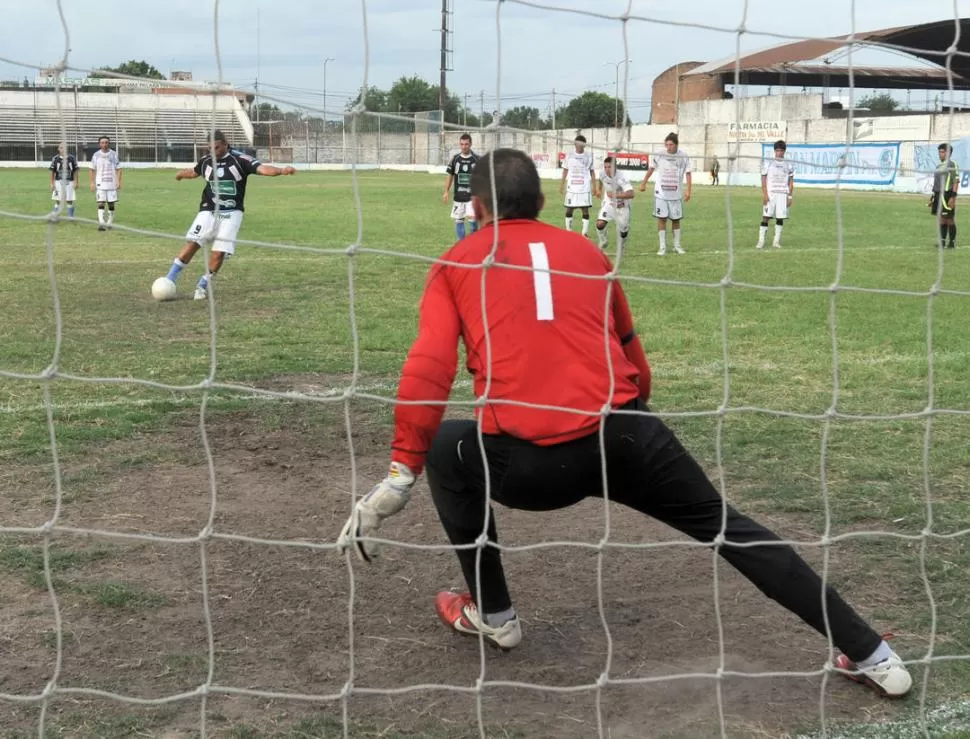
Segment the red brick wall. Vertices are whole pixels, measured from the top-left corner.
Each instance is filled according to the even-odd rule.
[[[721,99],[723,95],[723,84],[720,75],[700,75],[683,78],[685,73],[703,64],[702,62],[684,62],[670,68],[659,75],[653,83],[652,96],[651,123],[656,124],[677,123],[677,103],[682,102],[715,99]],[[680,86],[678,95],[678,78]]]

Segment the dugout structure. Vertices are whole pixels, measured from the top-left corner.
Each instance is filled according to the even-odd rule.
[[[214,127],[221,129],[235,147],[250,147],[253,143],[253,129],[246,107],[245,96],[228,90],[180,88],[159,85],[154,87],[121,87],[94,89],[90,86],[53,89],[38,87],[27,89],[0,89],[0,161],[47,162],[55,154],[60,141],[65,138],[68,149],[81,161],[87,160],[96,148],[99,136],[108,135],[122,162],[169,163],[195,161]]]

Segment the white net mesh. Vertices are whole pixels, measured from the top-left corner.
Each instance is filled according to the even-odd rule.
[[[836,185],[817,211],[828,243],[804,244],[784,255],[796,260],[814,252],[827,259],[804,282],[788,279],[786,272],[767,270],[777,283],[738,263],[747,225],[735,223],[734,200],[745,202],[745,184],[757,184],[758,153],[738,138],[691,138],[690,124],[671,123],[697,163],[718,152],[727,161],[723,203],[712,199],[727,229],[689,258],[722,257],[723,273],[653,271],[630,254],[617,254],[609,283],[621,276],[627,292],[661,290],[659,301],[637,304],[654,313],[634,315],[642,333],[677,289],[715,300],[717,325],[694,326],[710,350],[692,354],[688,364],[677,363],[676,350],[691,342],[675,339],[654,355],[648,342],[658,382],[685,382],[687,399],[697,384],[722,384],[716,406],[667,406],[662,397],[657,413],[697,445],[723,498],[742,506],[759,500],[739,496],[731,480],[767,491],[778,485],[787,463],[758,466],[756,483],[740,474],[730,459],[752,460],[747,444],[756,444],[755,460],[792,453],[792,448],[811,443],[816,495],[809,503],[761,497],[761,512],[775,528],[804,535],[783,538],[819,567],[824,582],[837,580],[851,603],[856,586],[864,603],[859,610],[881,622],[911,616],[901,634],[902,652],[917,678],[916,698],[896,713],[833,679],[835,652],[721,565],[722,534],[711,546],[652,529],[608,501],[563,514],[564,527],[546,527],[525,516],[502,518],[510,543],[501,544],[512,577],[544,594],[518,604],[528,639],[537,644],[516,661],[488,654],[481,642],[474,668],[469,651],[455,648],[421,612],[435,588],[460,584],[451,548],[443,541],[426,506],[386,525],[385,560],[370,569],[334,555],[336,537],[344,516],[381,473],[363,439],[371,421],[395,405],[393,372],[366,370],[361,356],[388,338],[378,325],[418,301],[417,286],[407,291],[405,303],[371,310],[404,267],[424,270],[440,247],[424,244],[413,252],[384,246],[383,235],[365,237],[370,219],[391,230],[377,210],[366,210],[366,188],[381,188],[359,165],[383,165],[406,135],[412,162],[440,166],[450,145],[445,139],[466,128],[436,118],[366,111],[363,102],[340,114],[341,159],[348,165],[355,236],[346,242],[324,238],[322,245],[242,239],[237,243],[253,254],[346,261],[344,293],[349,323],[342,367],[323,386],[287,378],[247,382],[257,372],[248,358],[224,357],[223,330],[227,321],[239,321],[236,306],[221,314],[217,286],[209,303],[205,371],[175,382],[126,372],[123,364],[64,362],[64,337],[90,321],[72,289],[69,305],[62,299],[64,281],[71,283],[81,262],[65,263],[57,256],[72,236],[62,216],[29,215],[26,208],[3,208],[0,215],[11,229],[43,226],[49,302],[30,306],[31,312],[52,311],[50,362],[40,372],[17,369],[20,359],[0,366],[7,401],[3,416],[12,419],[9,462],[21,464],[12,432],[48,435],[49,480],[53,481],[43,514],[34,495],[32,508],[9,507],[0,523],[7,565],[37,551],[46,601],[31,607],[52,621],[39,690],[0,681],[0,699],[22,711],[11,719],[11,731],[33,722],[40,736],[122,734],[147,730],[139,724],[66,724],[72,704],[108,716],[118,706],[169,708],[147,731],[161,736],[165,731],[199,732],[205,737],[269,719],[277,731],[286,715],[328,710],[330,718],[291,728],[295,735],[386,735],[387,732],[425,731],[427,736],[514,736],[778,735],[839,732],[848,719],[847,735],[863,736],[861,711],[893,723],[900,735],[940,732],[970,722],[960,681],[969,658],[958,623],[965,616],[968,510],[949,498],[964,489],[965,460],[940,452],[937,439],[962,451],[967,439],[967,398],[954,389],[952,363],[965,361],[966,350],[953,337],[953,307],[970,296],[961,266],[952,267],[943,249],[935,257],[932,280],[877,286],[847,278],[846,256],[872,250],[884,254],[907,243],[862,245],[845,209],[856,219],[860,209],[844,186],[845,166],[826,166]],[[121,487],[134,498],[133,511],[171,504],[173,512],[191,505],[174,499],[193,497],[199,533],[186,533],[191,516],[156,517],[142,512],[142,523],[111,516],[84,518],[82,497],[68,493],[61,450],[75,415],[123,406],[161,415],[183,407],[198,408],[196,473],[187,489],[163,485],[164,475],[130,475]],[[163,673],[139,672],[139,664],[113,662],[117,674],[79,681],[86,652],[118,648],[97,628],[98,610],[79,616],[77,593],[94,593],[95,584],[64,584],[64,547],[79,547],[86,539],[123,545],[132,556],[155,560],[155,573],[198,608],[189,617],[160,607],[134,619],[152,623],[152,628],[196,635],[185,638],[196,652],[184,657],[200,679],[174,690],[164,676],[180,661],[170,657]],[[284,488],[289,467],[282,462],[269,477],[237,458],[238,473],[265,487],[263,505],[245,527],[233,528],[241,502],[227,464],[235,439],[213,434],[213,406],[219,415],[240,408],[340,409],[345,445],[328,470],[302,481],[303,502],[296,495],[268,505],[295,507],[283,515],[291,527],[271,536],[251,527],[268,512],[265,501]],[[734,112],[739,129],[746,120],[742,53],[751,35],[764,43],[807,39],[779,31],[784,19],[764,28],[755,21],[751,2],[734,3],[738,19],[723,26],[634,11],[634,2],[614,3],[616,10],[590,11],[585,3],[549,4],[510,0],[493,5],[496,70],[488,100],[500,122],[508,83],[509,26],[538,13],[554,37],[565,18],[615,24],[617,119],[629,107],[630,64],[646,67],[641,37],[701,30],[735,35]],[[735,318],[735,301],[762,301],[766,311],[796,311],[814,303],[831,358],[826,407],[813,407],[799,396],[789,408],[752,401],[751,377],[798,384],[797,366],[753,367],[745,356],[760,341],[798,342],[798,336],[750,333]],[[846,467],[856,462],[874,477],[897,474],[852,454],[853,427],[868,427],[910,442],[893,448],[910,459],[913,490],[901,518],[882,497],[856,519],[841,496],[856,477]],[[908,388],[909,410],[894,410],[879,402],[871,410],[864,403],[879,396],[858,387],[859,382],[899,382],[900,376],[869,374],[857,370],[860,355],[875,366],[895,331],[924,332],[925,353],[910,358],[924,364],[923,385]],[[514,146],[534,153],[538,166],[568,147],[575,130],[530,131],[503,125],[475,129],[476,149]],[[901,300],[920,304],[918,324],[886,331],[860,346],[859,334],[843,324]],[[962,57],[958,3],[953,3],[953,43],[939,54],[947,75],[948,116],[937,116],[930,137],[951,142],[964,124],[953,105],[958,91],[951,62]],[[656,130],[634,133],[636,126],[589,132],[598,159],[607,152],[655,152],[664,145]],[[335,148],[336,131],[327,121],[313,133],[306,121],[304,142],[289,137],[300,161],[314,165]],[[847,132],[857,131],[854,87],[857,2],[848,3],[834,33],[849,31]],[[360,90],[370,87],[374,37],[368,27],[385,10],[360,2],[364,65]],[[464,414],[490,400],[491,383],[480,398],[471,397],[469,383],[460,380],[448,408]],[[76,140],[69,129],[75,108],[56,85],[57,140]],[[221,30],[226,4],[212,2],[217,88],[223,88]],[[120,233],[182,242],[181,234],[145,224],[119,223]],[[61,2],[57,3],[64,52],[56,73],[70,70],[73,41]],[[199,109],[207,132],[219,126],[217,95]],[[290,458],[259,433],[238,433],[244,443]],[[12,634],[38,614],[8,603]],[[236,587],[234,578],[252,559],[252,590]],[[947,362],[946,401],[941,403],[936,366]],[[282,577],[279,590],[260,601],[254,593]],[[254,353],[271,352],[268,336],[253,336]],[[246,671],[235,659],[262,641]],[[395,363],[408,346],[398,335],[389,350]],[[674,330],[691,329],[690,317],[672,316]],[[950,520],[943,524],[936,515],[941,495]],[[260,99],[283,104],[295,102],[282,93]],[[941,351],[934,330],[941,322],[947,339]],[[334,427],[305,429],[333,440]],[[880,166],[862,161],[853,167],[863,174]],[[837,143],[853,155],[854,135]],[[319,622],[339,625],[346,631],[318,630]],[[340,466],[346,471],[337,481],[324,477]],[[65,655],[71,653],[72,675],[65,680]],[[124,353],[124,337],[106,350]],[[75,220],[88,229],[97,222],[80,216]],[[498,247],[481,274],[484,285]],[[842,371],[853,368],[847,394]],[[124,448],[107,446],[107,454],[125,455]],[[122,367],[108,377],[99,367]],[[809,467],[794,459],[795,474]],[[13,493],[19,472],[7,478]],[[491,337],[486,333],[486,356],[491,357]]]

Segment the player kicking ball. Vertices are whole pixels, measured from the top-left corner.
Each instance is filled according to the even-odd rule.
[[[604,160],[604,168],[599,177],[602,205],[596,221],[597,234],[600,248],[606,251],[608,244],[607,226],[611,222],[615,222],[617,237],[617,252],[624,247],[630,230],[631,201],[635,194],[634,189],[626,175],[617,170],[614,157],[608,155]]]
[[[198,281],[194,294],[194,300],[205,300],[212,279],[222,266],[226,257],[234,253],[235,241],[243,220],[245,194],[248,177],[252,175],[272,176],[293,175],[296,171],[291,165],[282,168],[262,163],[255,157],[230,147],[224,134],[216,129],[210,144],[209,153],[202,157],[193,168],[179,171],[176,175],[176,180],[204,177],[206,181],[203,192],[199,211],[186,235],[186,242],[166,276],[173,284],[203,244],[211,243],[211,250],[208,269]]]
[[[689,157],[679,146],[679,136],[672,131],[665,137],[665,151],[652,156],[647,173],[640,185],[640,192],[644,191],[654,172],[658,172],[655,184],[655,205],[654,210],[658,226],[659,249],[657,255],[663,257],[666,253],[666,224],[670,219],[675,254],[686,254],[681,244],[681,221],[683,217],[685,202],[689,202],[692,196],[692,177]],[[686,191],[683,186],[686,181]]]
[[[756,249],[764,249],[770,219],[776,220],[772,248],[781,248],[781,239],[784,223],[788,216],[791,205],[794,186],[794,166],[785,156],[787,147],[785,141],[779,140],[774,143],[774,158],[763,163],[761,173],[763,204],[763,215]]]
[[[544,202],[539,176],[529,155],[514,149],[498,149],[480,159],[472,178],[472,204],[482,229],[450,248],[430,270],[420,305],[418,333],[401,371],[388,475],[357,502],[338,539],[338,548],[369,562],[379,553],[378,533],[384,520],[405,508],[417,476],[425,469],[433,503],[459,561],[468,592],[439,592],[434,602],[438,618],[450,629],[508,651],[522,641],[522,625],[514,608],[503,568],[490,502],[549,515],[589,497],[602,497],[660,521],[711,547],[762,591],[832,641],[841,651],[835,666],[887,696],[903,696],[913,684],[905,665],[876,631],[788,545],[768,529],[726,503],[695,460],[661,419],[648,413],[652,373],[634,328],[630,308],[608,258],[585,237],[538,221]],[[458,366],[460,336],[466,347],[466,364],[474,379],[478,420],[442,419]],[[490,352],[480,351],[488,336]],[[563,370],[551,378],[550,367]]]

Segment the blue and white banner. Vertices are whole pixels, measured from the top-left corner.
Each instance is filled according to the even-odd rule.
[[[941,164],[939,156],[939,143],[932,143],[925,145],[915,145],[914,150],[914,169],[921,191],[927,193],[932,190],[933,178],[933,173]],[[960,189],[970,187],[970,137],[965,137],[949,142],[952,147],[951,160],[956,162],[961,171]]]
[[[900,161],[900,142],[885,143],[855,143],[847,147],[843,144],[788,144],[786,156],[795,166],[795,183],[827,185],[833,185],[837,183],[862,185],[889,186],[894,184]],[[772,144],[762,144],[762,156],[766,159],[774,158]]]

